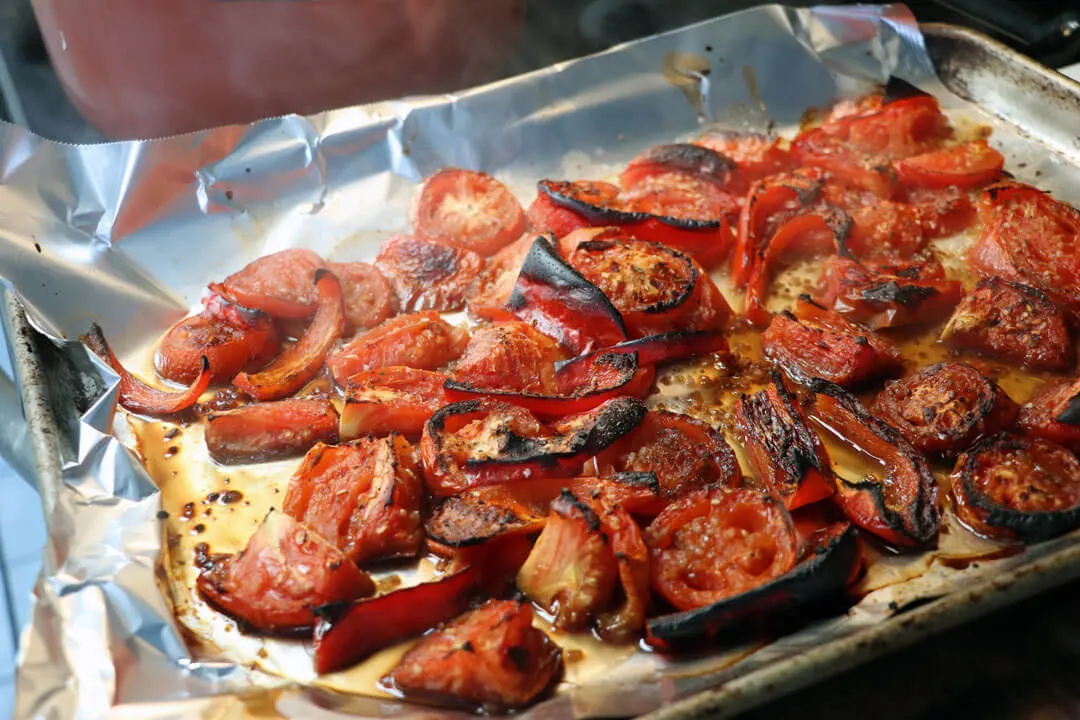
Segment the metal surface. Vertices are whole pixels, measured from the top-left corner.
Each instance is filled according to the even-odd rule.
[[[45,572],[38,584],[33,627],[23,646],[17,717],[100,718],[115,703],[128,718],[201,717],[208,711],[303,717],[330,716],[326,704],[373,716],[447,715],[387,701],[333,700],[301,691],[274,691],[263,707],[237,695],[276,681],[241,665],[191,660],[171,609],[162,599],[154,574],[161,540],[156,521],[158,494],[134,457],[113,436],[114,377],[68,340],[97,317],[129,358],[197,300],[204,283],[267,251],[299,242],[340,260],[369,256],[379,238],[400,226],[415,180],[445,163],[495,170],[522,194],[538,173],[599,174],[652,142],[697,130],[700,116],[729,123],[796,122],[805,108],[864,91],[893,74],[940,93],[946,107],[995,121],[995,137],[1013,163],[1024,160],[1020,176],[1053,188],[1065,199],[1080,201],[1080,178],[1066,133],[1026,121],[1048,100],[1063,114],[1080,111],[1080,91],[974,35],[947,28],[927,28],[945,88],[936,87],[911,18],[898,8],[822,9],[809,13],[773,7],[722,19],[454,97],[381,104],[308,118],[285,118],[158,142],[73,148],[51,144],[10,128],[0,128],[0,160],[8,182],[0,188],[0,271],[29,304],[32,330],[9,292],[2,326],[16,365],[39,472],[52,506]],[[529,717],[655,713],[659,717],[692,717],[737,711],[1080,574],[1080,543],[1071,535],[970,572],[938,572],[870,594],[851,611],[756,650],[678,663],[655,661],[642,681],[614,669],[606,683],[572,688],[530,712]],[[670,51],[701,53],[714,45],[726,56],[711,58],[712,73],[697,78],[695,105],[658,72]],[[964,62],[965,53],[979,63],[996,58],[1015,71],[992,78]],[[1025,112],[1007,106],[1027,96]]]

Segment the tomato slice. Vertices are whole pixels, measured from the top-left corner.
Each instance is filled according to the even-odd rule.
[[[556,238],[562,238],[577,230],[594,226],[593,221],[569,208],[557,203],[541,188],[527,210],[529,225],[533,231],[549,234]],[[610,190],[610,196],[613,200],[618,196],[619,188],[609,183],[595,183]]]
[[[221,298],[219,294],[212,294],[208,300],[206,309],[177,323],[165,334],[154,356],[155,368],[162,377],[173,382],[188,384],[194,382],[201,372],[203,356],[209,362],[212,384],[226,383],[241,370],[257,370],[268,363],[278,351],[279,345],[277,334],[268,316],[261,312],[242,308]]]
[[[446,365],[459,357],[468,343],[469,335],[467,331],[450,325],[435,312],[429,311],[392,318],[373,329],[358,336],[328,356],[326,363],[338,385],[345,386],[349,378],[357,373],[393,366],[404,366],[422,370],[435,370]]]
[[[959,233],[973,226],[978,218],[975,205],[969,193],[953,187],[929,189],[908,188],[905,193],[911,212],[919,226],[924,240],[946,237]]]
[[[483,283],[485,271],[484,259],[473,251],[441,243],[398,234],[383,242],[376,257],[375,264],[392,285],[399,302],[401,312],[416,312],[426,310],[441,312],[452,312],[464,309],[467,299],[473,296]]]
[[[731,179],[735,166],[731,159],[704,145],[684,143],[675,143],[651,147],[631,160],[626,169],[620,174],[619,185],[624,190],[630,190],[658,175],[679,174],[721,187],[725,186]]]
[[[244,549],[235,555],[215,559],[197,578],[196,587],[205,600],[244,625],[259,631],[278,634],[309,634],[316,620],[312,609],[327,603],[352,600],[374,594],[375,586],[371,578],[320,535],[284,514],[271,509]]]
[[[678,413],[663,411],[649,411],[636,429],[614,444],[596,459],[601,474],[629,472],[654,474],[659,482],[661,496],[670,501],[681,497],[704,486],[716,483],[735,485],[742,481],[739,466],[734,452],[721,435],[704,422]]]
[[[231,465],[271,460],[300,455],[319,442],[337,442],[339,416],[332,403],[323,399],[290,399],[249,405],[225,412],[210,413],[204,438],[210,455],[216,463]]]
[[[849,480],[838,474],[836,501],[851,522],[897,547],[923,547],[936,538],[939,527],[936,482],[925,457],[909,444],[897,430],[868,412],[854,397],[838,385],[820,379],[812,382],[810,387],[816,394],[811,415],[832,432],[880,464],[880,473],[867,473],[861,480]]]
[[[871,204],[851,211],[852,224],[851,231],[846,239],[845,248],[850,254],[859,259],[894,258],[907,259],[924,249],[926,242],[921,216],[914,206],[886,200],[879,200]]]
[[[480,389],[487,389],[536,394],[552,394],[555,390],[555,363],[564,358],[564,354],[556,342],[527,323],[519,321],[512,321],[479,328],[473,331],[468,344],[449,375],[455,384]]]
[[[338,263],[330,262],[325,266],[339,279],[342,289],[345,319],[352,328],[361,329],[374,327],[395,315],[398,303],[392,285],[374,265],[362,262]]]
[[[470,315],[476,318],[492,321],[506,321],[514,318],[505,307],[512,293],[521,269],[535,239],[535,235],[528,233],[488,258],[484,284],[481,290],[467,301],[467,309]]]
[[[615,344],[628,338],[622,316],[604,293],[564,261],[557,253],[549,240],[538,236],[534,242],[523,264],[514,289],[506,307],[517,318],[531,324],[544,334],[553,338],[575,356]]]
[[[477,566],[466,566],[433,581],[389,592],[373,598],[352,603],[335,603],[319,607],[314,636],[315,671],[320,674],[337,671],[358,663],[380,650],[425,632],[463,612],[482,581],[482,573]]]
[[[1020,281],[1042,291],[1057,302],[1074,311],[1080,311],[1080,211],[1034,188],[1017,184],[992,186],[984,192],[982,203],[983,232],[970,251],[969,264],[983,275],[1001,275],[1007,279]]]
[[[782,504],[754,490],[714,487],[700,489],[668,506],[647,528],[644,536],[650,552],[652,585],[655,591],[676,609],[685,610],[703,607],[758,587],[789,571],[796,563],[797,551],[795,534],[791,519]]]
[[[794,379],[805,384],[812,378],[819,377],[844,386],[856,386],[872,378],[893,373],[901,368],[901,357],[898,348],[889,341],[848,321],[838,314],[815,303],[806,296],[800,296],[792,310],[776,314],[762,336],[764,354]]]
[[[125,369],[109,346],[99,325],[95,322],[88,333],[79,339],[110,366],[119,377],[118,403],[127,410],[134,413],[155,416],[176,414],[194,406],[204,391],[209,387],[212,374],[207,356],[201,356],[201,367],[197,376],[189,387],[182,391],[176,392],[167,391],[152,387]]]
[[[425,427],[421,443],[421,451],[429,490],[437,495],[447,496],[475,486],[498,484],[528,477],[572,476],[579,472],[586,461],[635,428],[645,415],[645,406],[634,398],[615,398],[592,410],[545,425],[526,410],[511,404],[484,399],[459,402],[445,407],[433,415]]]
[[[524,210],[508,188],[489,174],[457,168],[445,168],[426,179],[413,207],[413,221],[416,234],[422,239],[471,251],[485,257],[491,255],[520,237],[526,228],[526,218]]]
[[[1072,369],[1076,362],[1076,352],[1065,314],[1046,294],[1032,287],[1000,278],[988,278],[981,281],[961,301],[941,334],[941,340],[955,350],[970,351],[1034,371],[1064,372]]]
[[[852,321],[874,330],[885,328],[936,323],[949,314],[964,294],[961,281],[941,279],[924,279],[918,265],[908,265],[902,268],[876,270],[848,258],[834,257],[825,266],[820,284],[824,289],[820,298],[822,304]]]
[[[972,188],[998,180],[1004,166],[1004,157],[984,140],[979,139],[937,151],[906,158],[894,164],[899,180],[909,186],[936,188],[951,186]]]
[[[344,387],[345,402],[341,414],[339,435],[343,442],[365,436],[382,436],[397,432],[414,440],[419,438],[427,421],[436,410],[450,402],[443,388],[447,378],[443,373],[398,366],[392,366],[361,372],[349,377]]]
[[[449,623],[424,638],[405,654],[401,661],[381,682],[405,696],[476,707],[488,712],[519,708],[530,704],[554,687],[563,672],[562,652],[543,631],[533,627],[533,610],[529,605],[513,600],[490,600],[484,604]]]
[[[1080,381],[1068,380],[1067,381],[1049,382],[1040,387],[1031,400],[1020,409],[1019,418],[1019,425],[1027,435],[1045,438],[1066,447],[1075,452],[1080,452]]]
[[[424,537],[420,515],[424,492],[415,451],[409,443],[398,435],[379,439],[369,438],[334,446],[318,443],[307,454],[290,481],[283,505],[284,512],[330,541],[358,565],[377,560],[416,556]]]
[[[750,131],[724,130],[712,130],[695,140],[695,144],[708,148],[733,161],[736,165],[733,181],[729,181],[729,185],[747,185],[753,181],[789,170],[792,164],[788,152],[781,147],[781,139],[774,135]]]
[[[1020,539],[1026,542],[1037,542],[1055,537],[1080,526],[1080,460],[1069,450],[1045,439],[1003,434],[983,440],[958,459],[953,478],[953,495],[958,517],[971,528],[982,534],[997,538]]]
[[[1019,408],[997,384],[968,364],[947,362],[923,367],[912,375],[886,383],[884,390],[877,396],[873,408],[876,415],[894,427],[920,452],[953,457],[969,446],[978,438],[1011,428],[1015,422]]]
[[[227,277],[221,286],[210,286],[228,299],[242,306],[263,311],[277,318],[308,318],[315,312],[318,302],[314,276],[316,271],[326,266],[319,255],[310,250],[294,248],[280,251],[258,258],[239,271]]]
[[[341,336],[344,324],[341,287],[337,278],[330,271],[319,270],[314,274],[319,298],[319,305],[314,318],[301,339],[293,346],[281,354],[265,369],[253,374],[242,372],[234,376],[233,385],[258,400],[274,400],[294,393],[319,373],[332,346]]]
[[[736,427],[750,464],[768,492],[790,510],[819,501],[832,495],[834,491],[834,481],[829,457],[817,434],[809,427],[806,414],[779,374],[774,371],[771,385],[751,395],[741,395],[736,410]]]

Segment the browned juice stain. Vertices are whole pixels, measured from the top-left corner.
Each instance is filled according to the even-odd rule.
[[[690,103],[700,119],[707,115],[708,87],[708,77],[711,71],[711,64],[708,58],[701,54],[671,51],[664,56],[660,72],[666,81],[679,89]]]

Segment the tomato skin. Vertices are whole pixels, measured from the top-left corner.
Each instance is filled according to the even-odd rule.
[[[750,464],[770,494],[790,510],[819,501],[832,495],[834,491],[834,481],[829,457],[817,434],[809,427],[806,415],[793,396],[780,375],[774,371],[771,385],[749,396],[741,395],[736,409],[737,429]]]
[[[1080,460],[1067,449],[1045,439],[1002,434],[984,439],[959,458],[953,476],[953,497],[958,517],[975,531],[990,537],[1037,542],[1055,537],[1080,526]]]
[[[467,299],[475,294],[484,279],[485,263],[483,258],[471,250],[404,235],[396,235],[383,242],[375,259],[375,265],[390,282],[398,298],[400,311],[408,313],[430,310],[441,312],[454,312],[464,309]]]
[[[1069,380],[1047,383],[1038,389],[1032,399],[1020,409],[1018,424],[1026,435],[1045,438],[1076,452],[1080,452],[1080,381]]]
[[[435,495],[446,496],[477,486],[497,484],[530,477],[572,476],[578,473],[586,461],[635,428],[645,415],[645,407],[639,400],[623,397],[610,400],[590,411],[566,417],[545,426],[525,409],[506,403],[484,399],[459,402],[442,408],[427,422],[421,442],[421,451],[428,488]]]
[[[248,405],[223,413],[209,414],[205,437],[210,456],[217,463],[227,465],[264,461],[300,455],[319,442],[337,442],[339,417],[334,407],[328,400],[289,399]]]
[[[373,329],[358,336],[328,356],[326,363],[338,385],[345,386],[349,377],[361,372],[392,366],[404,366],[422,370],[436,370],[459,358],[469,341],[468,331],[450,325],[432,310],[393,318]]]
[[[1064,372],[1073,369],[1076,361],[1075,348],[1064,312],[1052,302],[1046,294],[1032,287],[1000,278],[987,278],[979,282],[973,290],[962,299],[941,335],[941,340],[953,349],[971,351],[1034,371]]]
[[[815,377],[820,377],[846,387],[856,386],[870,379],[897,371],[901,365],[900,352],[891,342],[848,321],[838,314],[813,302],[807,297],[801,295],[794,307],[794,312],[785,311],[777,314],[762,335],[764,354],[794,379],[804,383]]]
[[[479,328],[474,330],[464,351],[450,372],[450,378],[457,383],[471,387],[512,391],[536,394],[552,394],[555,390],[555,363],[565,357],[557,343],[525,322],[512,321]]]
[[[553,687],[561,676],[563,667],[562,652],[542,630],[532,627],[533,611],[529,605],[515,601],[490,600],[484,604],[436,630],[407,652],[398,665],[381,682],[409,697],[438,699],[490,712],[518,708],[532,703]]]
[[[315,311],[318,301],[315,285],[315,271],[325,267],[323,259],[311,250],[295,248],[280,251],[258,258],[239,271],[227,277],[221,285],[211,287],[228,299],[242,306],[263,311],[276,318],[303,318],[311,316]]]
[[[436,410],[450,402],[443,388],[447,377],[442,373],[399,366],[391,366],[360,372],[348,378],[344,387],[345,401],[341,414],[339,435],[342,442],[365,436],[382,436],[398,432],[411,439],[419,439],[426,422]]]
[[[848,442],[879,461],[883,465],[881,478],[871,474],[856,482],[837,475],[836,502],[851,522],[896,547],[905,548],[925,546],[937,537],[940,521],[937,505],[937,485],[926,459],[894,428],[867,411],[857,399],[838,385],[819,379],[810,382],[810,389],[816,394],[810,416]]]
[[[290,480],[283,507],[284,512],[329,540],[359,566],[372,561],[415,556],[423,539],[421,512],[424,490],[414,449],[400,435],[377,439],[370,438],[332,447],[321,443],[312,448]]]
[[[346,320],[353,329],[371,328],[392,317],[396,312],[398,302],[391,284],[375,266],[362,262],[340,263],[330,262],[325,266],[338,277],[342,287],[344,315]]]
[[[282,513],[271,510],[242,551],[225,559],[216,559],[211,567],[204,569],[195,582],[198,591],[209,603],[244,624],[258,631],[279,634],[310,633],[315,621],[314,608],[328,603],[352,600],[374,594],[375,586],[371,578],[317,533]]]
[[[339,603],[322,607],[317,618],[314,637],[315,671],[321,675],[343,669],[362,661],[379,650],[411,637],[419,635],[463,612],[482,581],[481,569],[476,566],[467,566],[436,580],[397,590],[353,603]]]
[[[963,188],[977,187],[999,179],[1004,165],[1004,157],[984,140],[975,140],[963,144],[929,153],[913,156],[893,163],[899,180],[906,185],[918,187],[937,188],[952,186]]]
[[[201,357],[200,371],[189,387],[184,390],[177,392],[162,390],[152,387],[126,370],[110,348],[99,325],[95,322],[88,333],[80,338],[84,343],[119,375],[118,400],[119,404],[130,412],[152,416],[176,414],[194,406],[202,394],[209,386],[211,379],[211,372],[209,361],[205,355]]]
[[[953,457],[973,443],[977,438],[1009,429],[1015,423],[1019,408],[997,384],[969,365],[961,363],[936,363],[902,379],[887,382],[883,391],[876,397],[873,409],[877,416],[894,427],[919,451],[927,454]]]
[[[960,301],[963,294],[962,282],[954,280],[932,280],[919,277],[919,266],[911,265],[894,273],[887,270],[875,270],[848,258],[833,257],[826,264],[820,284],[825,288],[820,298],[822,304],[852,321],[874,330],[886,328],[935,323],[947,316]]]
[[[652,585],[655,591],[676,609],[691,610],[740,594],[782,575],[794,567],[796,560],[796,540],[791,518],[780,503],[754,490],[707,487],[696,491],[671,504],[650,524],[645,533],[645,540],[650,552]]]
[[[485,257],[492,255],[521,236],[526,226],[526,215],[519,202],[503,184],[489,174],[457,168],[444,168],[426,179],[413,207],[413,222],[417,236],[423,239],[471,251]]]

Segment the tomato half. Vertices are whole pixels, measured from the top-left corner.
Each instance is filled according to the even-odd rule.
[[[561,649],[542,631],[533,626],[533,610],[529,605],[516,601],[491,600],[447,624],[424,638],[406,653],[400,662],[381,682],[408,697],[461,704],[491,712],[522,707],[532,703],[552,688],[561,676],[563,666]]]
[[[473,251],[442,243],[398,234],[383,242],[375,259],[375,265],[391,283],[396,294],[401,312],[415,312],[429,310],[440,312],[452,312],[464,309],[467,300],[475,294],[483,282],[485,270],[484,258]]]
[[[206,356],[201,356],[200,372],[187,389],[180,391],[167,391],[152,387],[131,373],[122,365],[109,346],[99,325],[95,322],[88,333],[79,339],[112,368],[120,378],[118,390],[118,403],[130,412],[153,416],[176,414],[194,406],[203,392],[209,387],[212,375],[209,362]]]
[[[519,238],[526,228],[525,211],[507,187],[489,174],[457,168],[446,168],[427,178],[414,203],[413,218],[415,232],[420,238],[471,251],[486,257]]]
[[[233,385],[258,400],[274,400],[296,392],[320,372],[331,347],[341,336],[344,326],[341,285],[335,275],[325,270],[317,270],[315,275],[318,297],[318,308],[311,323],[300,340],[282,353],[267,367],[255,373],[240,372],[233,378]]]
[[[870,205],[851,210],[852,228],[845,242],[845,249],[853,256],[860,259],[891,258],[908,259],[923,249],[926,243],[919,215],[911,205],[885,200],[879,200]]]
[[[624,191],[631,190],[655,177],[674,174],[682,177],[676,179],[686,182],[698,181],[722,188],[730,181],[735,165],[731,159],[702,144],[674,143],[651,147],[631,160],[625,170],[620,174],[619,185]]]
[[[1075,348],[1065,313],[1044,293],[1030,286],[994,277],[982,280],[961,301],[941,334],[941,340],[953,349],[973,352],[1035,371],[1063,372],[1073,368],[1076,361]]]
[[[290,457],[302,454],[319,442],[337,442],[339,416],[332,403],[323,399],[289,399],[280,401],[257,403],[225,412],[211,413],[208,417],[205,440],[211,459],[222,464],[242,464]]]
[[[1080,452],[1080,381],[1074,380],[1047,382],[1038,389],[1032,399],[1020,409],[1019,425],[1027,435],[1042,437],[1064,446],[1076,452]]]
[[[442,373],[399,366],[392,366],[361,372],[349,377],[344,387],[345,402],[341,414],[339,435],[343,442],[365,436],[381,436],[396,432],[413,439],[418,439],[426,422],[436,410],[450,402],[443,387],[447,377]]]
[[[338,277],[342,287],[343,305],[346,320],[353,329],[361,329],[374,327],[395,315],[398,303],[391,284],[375,266],[363,262],[335,263],[327,263],[327,268]]]
[[[1004,165],[1004,157],[984,140],[975,140],[948,148],[907,158],[894,163],[899,180],[906,185],[933,188],[952,186],[970,188],[986,184],[999,178]]]
[[[1080,460],[1066,448],[1044,439],[1003,434],[983,440],[958,459],[953,480],[953,496],[958,517],[977,532],[992,537],[1021,539],[1027,542],[1036,542],[1054,537],[1080,526]]]
[[[876,415],[894,427],[918,450],[924,453],[952,457],[972,444],[977,438],[1009,429],[1015,423],[1019,408],[997,384],[969,365],[962,363],[939,363],[924,367],[912,375],[886,383],[884,390],[877,396],[873,408]]]
[[[538,394],[553,394],[556,388],[555,375],[555,362],[564,359],[564,354],[554,340],[524,322],[511,321],[478,328],[474,330],[464,351],[448,376],[458,383],[472,388],[493,389]]]
[[[789,571],[796,564],[797,548],[792,521],[782,504],[754,490],[713,487],[701,489],[668,506],[647,528],[644,537],[650,551],[652,585],[655,591],[676,609],[685,610],[702,607],[760,586]]]
[[[513,317],[505,308],[514,288],[521,269],[535,239],[535,235],[527,233],[514,242],[500,250],[487,260],[487,269],[482,287],[477,294],[467,300],[467,310],[472,317],[493,321],[505,321]]]
[[[285,514],[271,510],[241,552],[225,558],[215,558],[211,566],[203,570],[196,582],[197,590],[209,603],[247,626],[263,632],[286,634],[310,632],[315,622],[314,609],[328,603],[353,600],[373,594],[376,588],[371,578],[320,535]]]
[[[373,329],[357,336],[342,347],[329,354],[326,364],[338,385],[346,386],[349,377],[361,372],[392,366],[403,366],[425,370],[436,370],[458,358],[468,343],[469,335],[467,331],[451,325],[432,311],[394,317]]]
[[[280,251],[260,257],[226,279],[220,286],[211,286],[225,297],[245,307],[261,310],[277,318],[303,318],[311,316],[315,311],[318,301],[314,277],[316,270],[325,267],[323,259],[311,250],[294,248]]]
[[[400,435],[379,439],[367,438],[336,446],[318,444],[310,450],[290,480],[283,507],[284,512],[323,536],[359,565],[376,560],[415,556],[423,539],[423,530],[420,516],[424,490],[414,449]]]
[[[792,166],[788,152],[781,147],[781,139],[774,135],[751,131],[713,130],[692,141],[696,144],[709,148],[733,161],[736,167],[732,184],[745,186],[758,179],[786,171]]]

